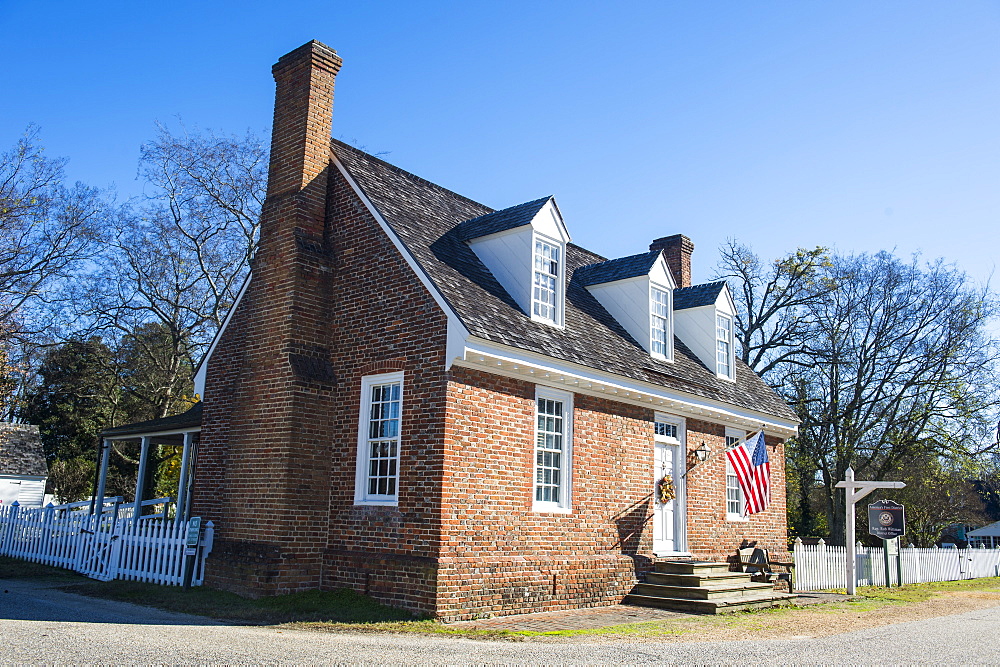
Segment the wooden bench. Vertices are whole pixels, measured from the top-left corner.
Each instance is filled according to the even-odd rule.
[[[771,583],[775,581],[787,581],[789,593],[794,593],[794,563],[771,560],[767,549],[762,547],[751,547],[738,549],[741,571],[750,574],[753,581],[759,581]],[[785,567],[787,571],[783,572],[777,572],[771,569],[771,566]]]

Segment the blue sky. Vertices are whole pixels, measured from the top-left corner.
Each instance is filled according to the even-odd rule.
[[[680,232],[695,240],[694,279],[710,277],[720,243],[731,236],[750,243],[767,258],[804,246],[827,245],[846,251],[915,251],[956,262],[979,282],[994,272],[1000,204],[1000,2],[615,2],[210,2],[36,2],[0,0],[0,91],[0,146],[10,146],[29,122],[38,124],[50,155],[69,157],[69,176],[101,187],[113,182],[122,196],[135,195],[138,146],[153,136],[155,120],[226,131],[267,130],[274,100],[270,66],[280,55],[313,38],[326,42],[345,59],[336,90],[334,133],[434,182],[498,208],[554,193],[576,243],[611,257],[644,251],[652,238]]]

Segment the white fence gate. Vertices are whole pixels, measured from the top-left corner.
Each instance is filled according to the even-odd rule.
[[[16,502],[8,507],[0,506],[0,555],[71,569],[98,580],[123,579],[170,585],[183,585],[185,560],[188,555],[195,555],[191,580],[192,585],[201,585],[204,575],[205,560],[211,551],[214,537],[214,525],[210,521],[199,533],[196,546],[190,547],[187,541],[191,521],[168,519],[165,514],[141,516],[137,521],[130,516],[131,506],[119,507],[122,498],[104,499],[101,514],[89,514],[90,501],[42,508],[20,508]],[[143,504],[163,504],[167,499],[158,499]]]
[[[918,583],[1000,576],[1000,549],[974,549],[900,548],[902,583]],[[847,587],[846,562],[846,547],[826,545],[822,539],[818,545],[805,545],[798,538],[794,544],[795,586],[797,590],[810,591]],[[857,586],[887,586],[883,547],[865,547],[857,543]],[[893,583],[897,582],[897,566],[894,557],[890,556],[890,578]]]

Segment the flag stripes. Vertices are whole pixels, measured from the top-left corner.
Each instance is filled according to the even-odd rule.
[[[727,452],[727,457],[734,470],[744,495],[745,515],[747,516],[764,511],[770,503],[770,466],[765,444],[763,430],[759,433],[738,444]]]

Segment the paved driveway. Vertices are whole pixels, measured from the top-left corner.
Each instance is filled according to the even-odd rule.
[[[0,638],[0,663],[110,662],[115,663],[364,663],[425,664],[515,663],[687,663],[708,664],[759,663],[999,663],[1000,653],[996,639],[1000,632],[1000,607],[817,639],[727,642],[605,642],[585,640],[567,641],[488,642],[459,639],[371,634],[331,634],[256,627],[228,626],[198,617],[173,614],[115,602],[84,598],[21,581],[0,580]]]

